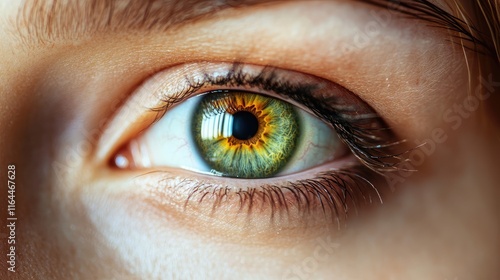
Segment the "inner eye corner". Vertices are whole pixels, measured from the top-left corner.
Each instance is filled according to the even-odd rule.
[[[116,149],[108,156],[105,162],[106,167],[110,169],[115,171],[122,170],[127,170],[131,169],[130,164],[130,160],[127,156],[128,151],[126,150],[126,146],[128,146],[128,144],[123,144],[123,145]]]

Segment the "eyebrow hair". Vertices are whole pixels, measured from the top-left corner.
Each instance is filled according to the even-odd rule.
[[[226,9],[232,9],[261,4],[279,0],[122,0],[69,0],[65,1],[57,0],[27,0],[21,9],[16,19],[15,25],[23,43],[30,44],[47,44],[65,40],[80,39],[107,31],[139,31],[144,32],[165,31],[182,23],[188,23],[200,18],[209,16]]]
[[[50,44],[58,41],[82,39],[105,31],[138,31],[143,32],[165,31],[176,26],[211,16],[220,11],[273,2],[279,2],[279,0],[139,0],[80,0],[27,0],[17,18],[16,25],[22,41],[26,44]],[[478,35],[478,29],[469,22],[464,21],[426,0],[355,0],[385,9],[392,10],[416,19],[425,21],[436,27],[449,29],[456,32],[455,38],[472,43],[473,47],[463,46],[476,51],[492,53],[494,48]]]

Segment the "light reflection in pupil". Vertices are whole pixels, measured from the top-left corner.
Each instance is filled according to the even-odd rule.
[[[232,128],[233,132],[233,137],[234,137],[240,140],[247,140],[253,137],[257,133],[259,126],[258,120],[255,115],[249,112],[245,111],[239,111],[233,115],[233,124]]]

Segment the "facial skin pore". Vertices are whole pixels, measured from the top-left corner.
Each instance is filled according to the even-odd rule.
[[[139,14],[145,5],[129,6],[117,1],[113,15],[108,6],[112,1],[82,1],[96,4],[100,20],[86,20],[89,12],[84,4],[63,15],[63,1],[53,6],[53,17],[47,17],[51,0],[44,7],[31,2],[14,3],[0,0],[0,132],[0,174],[7,174],[7,166],[16,165],[16,273],[7,270],[5,226],[0,232],[1,252],[0,279],[240,279],[495,279],[499,277],[500,245],[500,211],[498,181],[499,129],[495,109],[500,81],[497,72],[486,69],[479,62],[483,58],[451,38],[448,30],[360,1],[248,1],[227,9],[208,1],[152,2],[142,20],[129,22],[124,11]],[[317,77],[344,87],[372,107],[409,150],[407,168],[389,174],[379,187],[383,202],[368,203],[339,230],[328,230],[299,223],[287,227],[272,226],[264,216],[255,228],[244,227],[245,213],[217,211],[210,216],[203,206],[183,209],[183,193],[172,188],[180,178],[202,178],[194,172],[160,167],[164,173],[145,174],[144,170],[117,171],[109,166],[109,157],[144,128],[145,103],[160,103],[154,94],[143,97],[139,88],[156,74],[181,65],[200,62],[229,63],[269,66]],[[7,222],[6,188],[2,186],[0,219]],[[228,184],[238,184],[234,178],[214,178]],[[444,1],[433,1],[451,13]],[[169,76],[170,81],[181,81],[183,76]],[[163,4],[172,9],[158,9]]]

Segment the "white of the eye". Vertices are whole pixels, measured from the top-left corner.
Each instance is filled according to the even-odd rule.
[[[178,105],[165,114],[162,119],[152,126],[142,135],[136,139],[138,146],[134,149],[138,151],[134,157],[134,162],[140,161],[140,165],[147,167],[174,167],[204,173],[213,173],[210,167],[206,164],[196,146],[192,130],[192,121],[198,104],[202,95],[187,100]],[[327,125],[316,117],[300,109],[296,109],[303,125],[301,135],[297,145],[295,153],[281,172],[277,176],[291,174],[317,166],[335,159],[344,152],[339,139],[335,132]],[[208,120],[202,124],[201,138],[213,139],[222,135],[226,137],[232,134],[232,128],[233,116],[226,112],[214,115],[207,116]]]
[[[196,150],[196,144],[192,136],[192,121],[199,99],[197,98],[190,98],[172,109],[142,135],[135,140],[146,155],[152,167],[176,167],[199,172],[209,172],[210,170]],[[133,157],[136,165],[148,164],[142,162],[146,156]],[[204,134],[210,133],[209,127],[202,128]],[[139,164],[136,161],[141,161]]]
[[[301,124],[303,124],[299,142],[298,143],[294,155],[289,159],[288,163],[278,175],[279,176],[299,172],[336,159],[342,156],[346,151],[335,131],[329,126],[322,121],[310,114],[302,110],[297,109]]]

